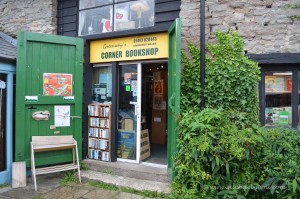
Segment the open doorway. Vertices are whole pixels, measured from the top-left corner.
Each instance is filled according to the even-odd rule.
[[[141,154],[141,159],[143,162],[155,164],[167,165],[167,108],[168,84],[167,86],[168,78],[168,66],[167,62],[154,62],[149,63],[142,63],[142,86],[141,109],[141,129],[142,131],[146,129],[148,130],[149,138],[150,156],[148,155],[144,157]],[[142,145],[147,143],[142,143]]]

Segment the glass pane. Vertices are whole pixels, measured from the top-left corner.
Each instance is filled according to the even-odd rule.
[[[132,1],[124,3],[117,4],[115,5],[114,24],[114,30],[118,31],[119,30],[123,30],[148,27],[153,26],[154,26],[154,1],[152,0],[149,0],[145,1]]]
[[[112,6],[107,6],[99,8],[98,8],[82,11],[79,14],[79,30],[78,34],[79,36],[95,34],[103,33],[112,31],[111,30],[111,24],[112,18],[111,20],[112,14]]]
[[[132,87],[132,85],[136,85],[137,81],[137,65],[133,64],[134,65],[128,65],[120,66],[119,79],[119,102],[118,119],[119,123],[118,127],[117,144],[117,157],[120,158],[127,159],[136,160],[136,143],[137,127],[136,122],[137,124],[137,118],[135,112],[137,101],[137,92],[136,87]]]
[[[6,132],[5,134],[6,128],[6,90],[5,88],[1,89],[0,87],[0,171],[6,170],[6,141],[5,143],[6,137]],[[0,81],[6,82],[6,74],[0,74]]]
[[[111,102],[112,98],[112,67],[110,66],[106,66],[104,67],[100,67],[94,68],[93,77],[93,99],[94,101],[102,103]]]
[[[80,0],[79,3],[79,9],[83,9],[95,7],[97,6],[101,6],[113,3],[113,0]]]
[[[266,126],[283,125],[291,125],[292,121],[291,97],[292,89],[292,71],[273,71],[271,72],[265,72],[265,82],[266,104],[265,114],[266,122]]]

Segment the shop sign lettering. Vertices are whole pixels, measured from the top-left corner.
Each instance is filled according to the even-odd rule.
[[[155,34],[139,36],[121,38],[101,40],[97,41],[91,41],[90,55],[91,55],[90,59],[91,63],[96,63],[117,61],[138,60],[147,59],[168,58],[168,37],[167,33],[158,33],[160,34]]]

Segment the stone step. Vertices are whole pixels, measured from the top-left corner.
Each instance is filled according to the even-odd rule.
[[[117,186],[118,187],[125,187],[134,189],[140,191],[153,191],[158,193],[162,193],[169,194],[171,191],[171,187],[170,183],[152,181],[133,178],[104,173],[96,171],[90,170],[81,170],[81,176],[83,180],[93,181],[97,181]]]
[[[109,174],[117,176],[121,176],[138,179],[145,180],[153,181],[157,182],[161,182],[170,184],[170,178],[167,173],[167,166],[165,165],[154,165],[148,166],[150,165],[132,163],[122,162],[107,162],[88,159],[86,159],[82,161],[87,165],[89,170],[97,171],[102,173]]]

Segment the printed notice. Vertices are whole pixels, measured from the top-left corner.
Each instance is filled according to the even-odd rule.
[[[54,115],[55,113],[54,124],[55,122],[54,126],[59,127],[66,127],[70,126],[70,106],[66,105],[68,106],[54,106]]]

